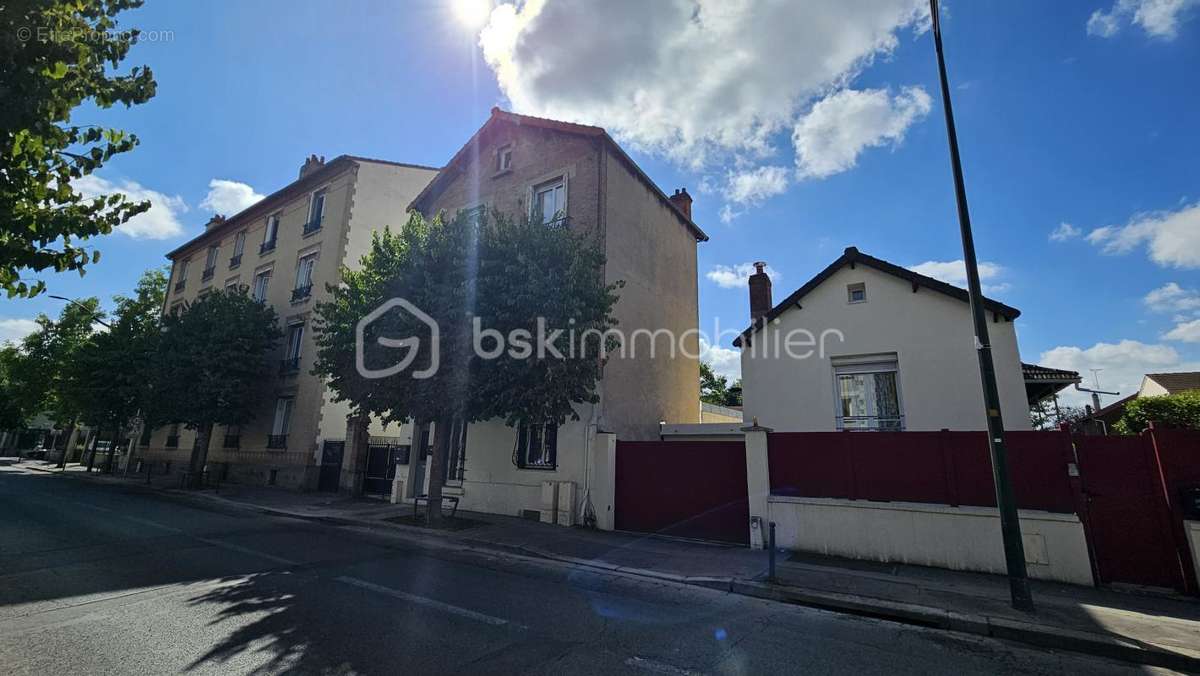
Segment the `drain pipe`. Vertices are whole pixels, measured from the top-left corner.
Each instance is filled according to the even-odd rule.
[[[1074,387],[1077,391],[1091,394],[1092,402],[1092,412],[1093,420],[1095,420],[1095,416],[1101,409],[1099,395],[1102,394],[1113,396],[1119,395],[1120,393],[1082,387],[1078,383],[1074,383]],[[1107,425],[1102,421],[1097,421],[1102,425],[1105,435],[1107,435]]]

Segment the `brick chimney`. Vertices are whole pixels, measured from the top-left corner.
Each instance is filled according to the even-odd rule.
[[[692,198],[685,188],[681,188],[676,190],[669,198],[672,203],[690,220],[691,216]]]
[[[207,231],[213,228],[222,224],[226,221],[226,217],[223,215],[217,214],[212,216],[205,226],[205,230]]]
[[[772,293],[771,289],[772,283],[770,278],[764,271],[766,262],[754,262],[756,272],[749,277],[750,312],[752,323],[757,321],[769,312],[772,307]]]
[[[325,163],[325,157],[312,154],[306,159],[299,172],[299,178],[303,178],[311,172],[323,167]]]

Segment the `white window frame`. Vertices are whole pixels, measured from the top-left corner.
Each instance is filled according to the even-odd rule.
[[[190,257],[181,261],[179,268],[179,274],[176,281],[178,283],[188,281],[188,272],[190,265],[191,259]]]
[[[313,275],[315,271],[315,267],[319,258],[319,252],[315,251],[299,255],[297,261],[296,276],[293,290],[297,290],[313,284]],[[301,278],[306,280],[306,284],[301,284]]]
[[[502,173],[511,170],[512,166],[512,158],[513,146],[511,143],[500,146],[497,151],[496,166],[496,173]]]
[[[323,222],[324,215],[328,196],[328,186],[324,186],[310,193],[308,213],[308,218],[305,224],[306,227],[315,221],[319,223]],[[315,208],[318,202],[318,197],[320,200],[320,213],[314,214]]]
[[[847,302],[850,304],[867,303],[866,287],[864,282],[858,282],[847,285]],[[862,291],[862,298],[858,299],[853,298],[856,291]]]
[[[516,431],[516,440],[518,457],[522,459],[518,466],[522,469],[549,470],[557,470],[557,455],[558,425],[550,423],[542,424],[522,424]],[[540,428],[537,438],[538,442],[537,456],[535,460],[529,446],[534,437],[532,433],[534,427]],[[548,428],[555,428],[555,440],[553,452],[546,442]],[[520,444],[524,436],[525,445]]]
[[[220,249],[219,243],[215,245],[211,245],[208,249],[206,257],[205,270],[215,270],[216,264],[219,257]]]
[[[291,360],[299,359],[302,355],[305,327],[304,322],[295,322],[288,325],[288,329],[286,353],[286,359]]]
[[[235,290],[240,286],[240,276],[226,279],[223,287],[226,291]]]
[[[837,430],[872,431],[902,431],[906,428],[904,403],[897,357],[890,355],[876,355],[869,357],[847,358],[837,358],[833,359],[832,380],[834,403],[835,426]],[[841,376],[872,375],[878,373],[894,373],[896,400],[898,417],[882,419],[879,417],[874,395],[874,378],[870,379],[864,396],[868,414],[861,416],[850,416],[856,420],[847,421],[842,407]],[[883,420],[895,421],[895,426],[880,426]]]
[[[263,244],[277,241],[281,216],[281,212],[276,212],[271,214],[267,217],[264,232]]]
[[[565,172],[538,182],[532,185],[529,190],[529,214],[530,220],[539,219],[544,224],[552,224],[567,219],[569,201],[568,184],[568,176]],[[544,213],[544,207],[539,211],[538,196],[548,188],[552,190],[558,187],[561,183],[562,197],[562,205],[555,211],[555,215],[547,220]]]
[[[285,436],[289,434],[291,420],[294,414],[295,401],[295,397],[288,396],[286,397],[278,397],[277,400],[272,425],[272,436]]]
[[[237,257],[244,254],[245,243],[247,234],[247,231],[243,229],[236,234],[234,240],[232,257]]]
[[[269,285],[273,272],[273,268],[267,268],[262,270],[256,271],[252,283],[251,296],[254,300],[265,303],[269,289]],[[266,279],[262,285],[261,294],[259,280]]]

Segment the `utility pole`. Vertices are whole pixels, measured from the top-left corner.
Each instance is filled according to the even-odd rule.
[[[1013,494],[1008,470],[1003,422],[986,319],[953,114],[940,29],[938,0],[930,0],[933,34],[938,64],[941,91],[949,145],[968,286],[970,306],[973,318],[988,430],[988,441],[992,467],[997,507],[999,512],[1012,607],[1030,613],[1034,607],[1028,579],[1017,507]]]

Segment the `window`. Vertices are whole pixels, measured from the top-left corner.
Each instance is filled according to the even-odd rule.
[[[180,425],[178,423],[174,423],[169,427],[165,445],[168,448],[177,448],[179,444]]]
[[[190,265],[190,257],[189,259],[185,259],[178,264],[178,269],[176,281],[174,288],[175,292],[180,292],[185,288],[188,276],[188,273]]]
[[[226,280],[224,287],[226,291],[231,293],[240,291],[240,277],[234,277]]]
[[[254,300],[261,302],[266,302],[268,288],[271,276],[271,270],[269,269],[257,273],[254,278],[253,291],[252,296]]]
[[[466,442],[468,425],[465,420],[457,420],[451,432],[449,456],[443,468],[445,470],[444,483],[461,485],[465,471],[465,460]]]
[[[510,170],[512,166],[512,145],[506,145],[499,148],[497,153],[496,168],[497,173]]]
[[[325,208],[326,196],[326,190],[322,189],[312,194],[310,205],[308,220],[304,227],[304,234],[309,234],[321,228],[322,220]]]
[[[557,437],[557,425],[553,423],[544,424],[522,424],[518,430],[516,455],[518,467],[529,469],[555,469],[556,465]]]
[[[215,271],[216,264],[219,254],[219,245],[209,246],[207,253],[205,265],[202,276],[202,280],[207,280],[212,278]]]
[[[293,373],[299,370],[300,361],[304,332],[304,323],[297,323],[289,326],[288,330],[285,357],[281,365],[281,373]]]
[[[230,425],[225,427],[225,432],[223,442],[223,448],[231,448],[235,449],[240,447],[240,426],[234,425]]]
[[[834,366],[837,430],[884,430],[899,431],[905,428],[897,376],[898,368],[896,360],[872,361],[847,359],[840,366],[837,359]]]
[[[865,287],[865,283],[855,283],[847,285],[848,301],[850,303],[860,303],[866,301]]]
[[[566,192],[565,177],[561,177],[554,180],[536,186],[533,190],[532,210],[531,217],[547,224],[553,223],[566,216]]]
[[[280,214],[276,213],[268,216],[264,233],[264,239],[260,249],[260,254],[273,250],[275,248],[280,218]]]
[[[235,237],[233,247],[233,253],[228,266],[232,269],[240,265],[244,251],[246,236],[246,230],[241,230]]]
[[[315,252],[301,257],[298,261],[297,267],[295,284],[291,300],[296,301],[308,298],[311,294],[311,290],[313,282],[313,273],[318,256]]]
[[[277,400],[271,435],[269,435],[267,447],[273,449],[281,449],[286,448],[287,437],[294,406],[294,397],[282,397]]]

